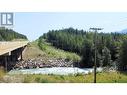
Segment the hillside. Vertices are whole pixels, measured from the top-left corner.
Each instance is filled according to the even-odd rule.
[[[39,37],[40,44],[43,44],[43,38],[46,42],[50,43],[50,45],[55,47],[55,48],[64,50],[66,51],[75,53],[80,55],[81,57],[82,55],[82,60],[80,60],[80,63],[81,67],[93,67],[94,59],[94,53],[95,49],[94,45],[95,41],[94,36],[94,32],[81,30],[76,29],[72,28],[64,28],[66,29],[52,30],[48,30],[50,31],[46,33]],[[120,64],[120,63],[117,61],[121,59],[119,57],[121,52],[120,49],[123,44],[123,41],[126,40],[127,40],[127,34],[119,33],[98,33],[97,36],[96,49],[97,47],[97,65],[98,67],[103,66],[112,66]],[[48,47],[44,47],[41,49],[45,49]]]
[[[3,28],[5,27],[0,27],[0,41],[10,41],[20,39],[20,40],[23,39],[27,40],[27,37],[25,35],[18,33],[11,29]]]

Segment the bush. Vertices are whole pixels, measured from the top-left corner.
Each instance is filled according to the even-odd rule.
[[[50,82],[46,79],[41,79],[41,81],[39,82],[44,83],[48,83]]]
[[[60,78],[64,80],[64,76],[61,75]]]

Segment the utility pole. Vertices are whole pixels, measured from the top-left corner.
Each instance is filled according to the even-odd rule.
[[[93,30],[95,32],[94,37],[94,47],[95,51],[94,62],[94,83],[96,83],[96,73],[97,63],[96,65],[97,61],[97,46],[96,48],[97,44],[97,32],[98,30],[102,30],[104,28],[90,28],[90,30]]]

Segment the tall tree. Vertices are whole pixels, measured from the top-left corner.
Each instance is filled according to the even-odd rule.
[[[124,70],[127,69],[127,40],[124,40],[124,41],[122,45],[120,57],[120,62],[118,66],[119,71],[120,70]]]

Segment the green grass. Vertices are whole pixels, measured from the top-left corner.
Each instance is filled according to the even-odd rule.
[[[77,54],[75,53],[69,52],[59,49],[58,49],[54,47],[49,43],[48,43],[43,39],[39,44],[40,49],[46,53],[49,57],[60,58],[62,58],[71,60],[76,61],[80,61],[81,57]]]
[[[79,74],[77,75],[63,75],[65,76],[57,75],[43,75],[39,74],[35,75],[36,74],[32,75],[24,75],[25,79],[24,77],[24,82],[30,83],[34,82],[35,83],[93,83],[93,73],[86,75]],[[97,73],[97,83],[127,83],[127,73],[123,73],[125,74],[118,72],[104,72],[106,73],[102,72],[104,73]]]

